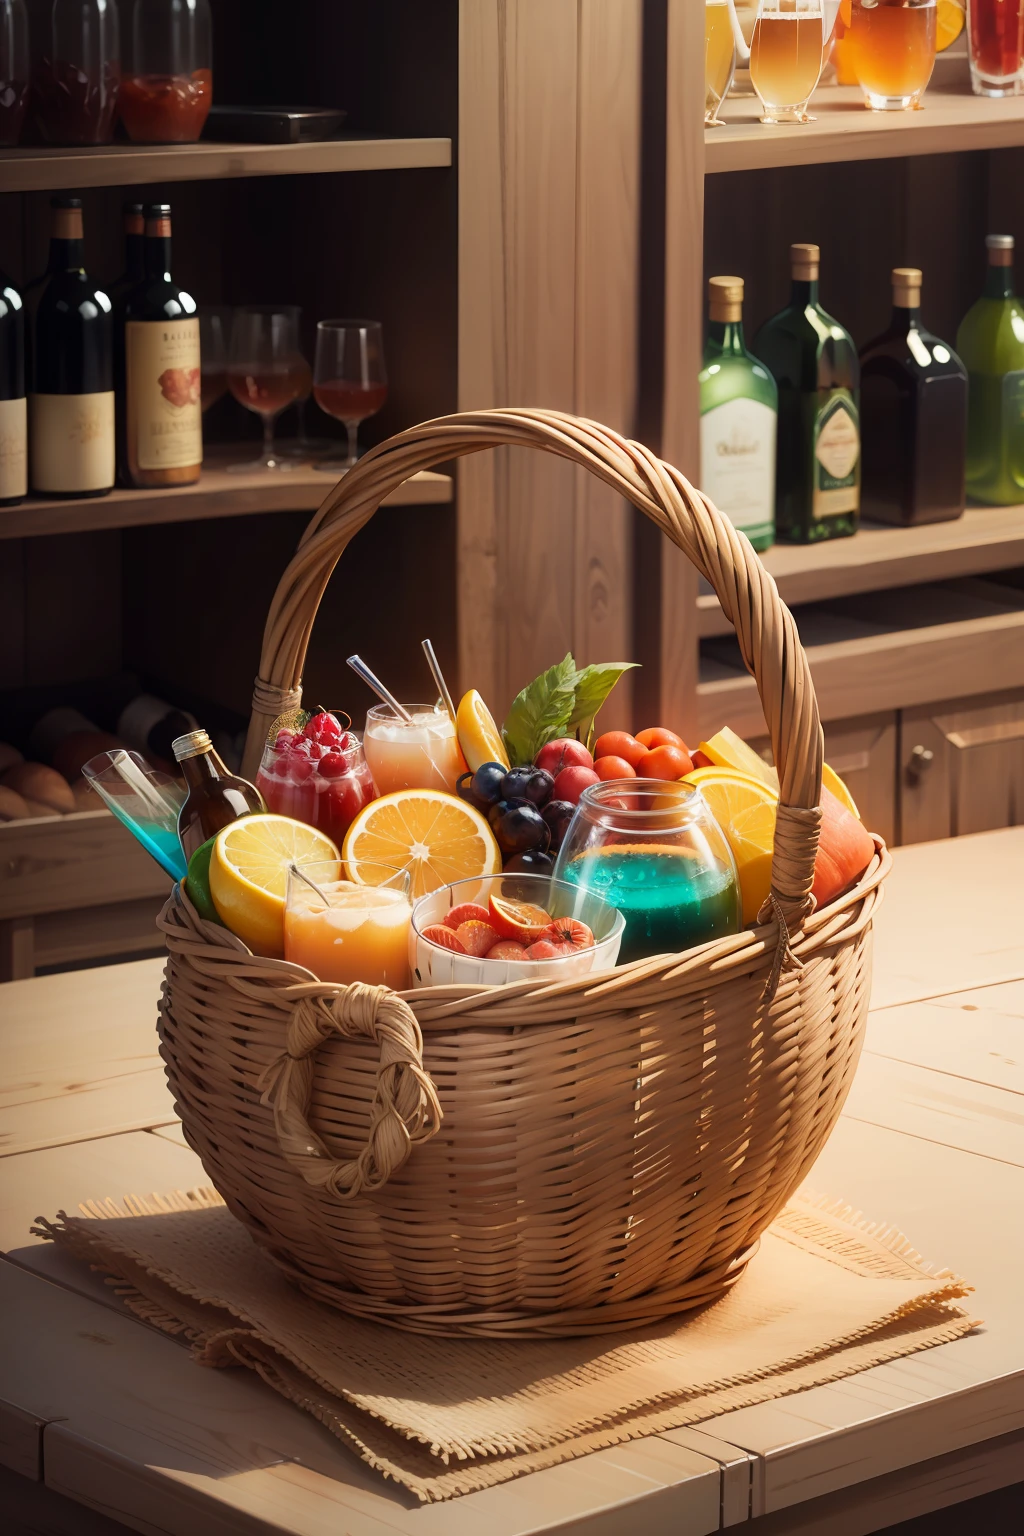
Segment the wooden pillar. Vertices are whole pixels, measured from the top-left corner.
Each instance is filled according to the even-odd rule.
[[[502,405],[546,406],[594,417],[628,433],[633,430],[636,396],[641,0],[463,0],[460,17],[459,242],[459,404],[462,409]],[[579,662],[631,659],[631,546],[629,509],[584,472],[544,454],[504,451],[460,461],[458,470],[459,620],[460,684],[479,687],[499,717],[521,685],[572,649]],[[628,687],[601,718],[608,725],[629,721]]]

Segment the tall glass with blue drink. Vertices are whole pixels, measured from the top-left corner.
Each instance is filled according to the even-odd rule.
[[[187,865],[179,840],[177,826],[178,813],[185,797],[183,788],[170,777],[151,768],[138,753],[123,748],[99,754],[84,765],[83,773],[109,808],[173,880],[183,879],[187,872]]]

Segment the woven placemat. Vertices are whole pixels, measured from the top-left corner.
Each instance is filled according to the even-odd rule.
[[[103,1272],[137,1316],[191,1340],[201,1363],[212,1366],[245,1365],[327,1427],[371,1465],[427,1501],[446,1499],[606,1447],[836,1379],[964,1334],[977,1325],[957,1303],[971,1288],[955,1275],[926,1265],[898,1231],[869,1224],[847,1206],[799,1197],[770,1226],[745,1274],[725,1297],[703,1310],[633,1333],[599,1337],[521,1341],[450,1339],[404,1333],[348,1316],[300,1293],[257,1247],[212,1189],[90,1203],[33,1228]]]

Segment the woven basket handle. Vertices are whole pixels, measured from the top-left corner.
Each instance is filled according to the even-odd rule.
[[[270,726],[278,715],[300,705],[302,669],[314,618],[333,568],[352,537],[368,522],[383,499],[414,474],[460,456],[504,445],[546,450],[588,469],[646,514],[686,555],[711,585],[736,632],[745,665],[755,678],[779,773],[780,801],[775,832],[771,894],[762,916],[773,914],[792,933],[814,905],[810,893],[818,836],[823,738],[809,669],[794,621],[750,543],[674,468],[643,447],[596,423],[549,410],[501,409],[461,413],[420,425],[377,445],[342,479],[312,519],[275,593],[266,626],[242,771],[254,778]]]
[[[262,1102],[272,1107],[278,1140],[283,1155],[309,1185],[329,1191],[343,1201],[379,1188],[406,1162],[413,1144],[434,1135],[443,1117],[434,1086],[423,1065],[421,1029],[409,1005],[387,987],[355,983],[330,995],[304,996],[294,1004],[289,1015],[286,1049],[261,1075]],[[335,1161],[308,1121],[317,1048],[334,1033],[344,1038],[367,1038],[379,1044],[380,1058],[366,1143],[356,1158]]]

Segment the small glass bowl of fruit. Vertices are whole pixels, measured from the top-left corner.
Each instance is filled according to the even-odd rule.
[[[375,786],[364,756],[362,745],[355,733],[334,714],[320,709],[303,722],[301,715],[290,725],[277,725],[265,749],[256,782],[268,810],[313,825],[340,846],[347,829],[359,811],[376,796]]]
[[[414,985],[473,984],[495,985],[533,979],[566,980],[615,966],[625,922],[619,911],[594,895],[543,874],[508,873],[461,880],[421,897],[413,907],[410,941]]]

